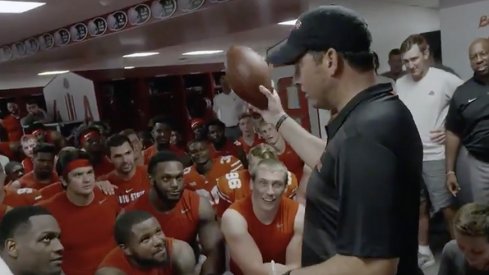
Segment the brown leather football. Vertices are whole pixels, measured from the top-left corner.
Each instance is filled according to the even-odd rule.
[[[249,47],[241,46],[232,46],[227,52],[227,64],[226,75],[231,88],[237,95],[247,102],[260,109],[267,109],[268,105],[268,99],[259,90],[259,86],[262,85],[271,90],[272,88],[270,70],[264,58]]]

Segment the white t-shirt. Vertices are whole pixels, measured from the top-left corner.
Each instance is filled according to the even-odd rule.
[[[13,275],[13,274],[7,265],[1,257],[0,258],[0,274],[3,275]]]
[[[239,116],[245,112],[247,108],[247,104],[232,91],[229,94],[221,93],[215,96],[213,102],[213,110],[217,115],[218,119],[222,121],[226,126],[226,127],[230,127],[237,126],[239,121]]]
[[[455,75],[436,68],[430,68],[426,75],[420,81],[413,81],[411,75],[407,74],[397,80],[395,89],[400,98],[410,111],[420,134],[423,145],[424,161],[437,160],[441,160],[445,158],[445,146],[431,140],[430,132],[436,130],[444,130],[445,121],[449,106],[450,101],[456,88],[464,82]]]

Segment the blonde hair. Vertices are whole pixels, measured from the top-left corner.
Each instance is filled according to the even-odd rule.
[[[262,143],[252,147],[249,151],[248,156],[252,156],[258,158],[262,160],[265,159],[278,159],[278,156],[275,148],[270,145],[263,143]]]
[[[459,233],[465,236],[476,237],[489,237],[489,205],[474,203],[470,203],[463,206],[456,214],[453,221],[454,229]]]

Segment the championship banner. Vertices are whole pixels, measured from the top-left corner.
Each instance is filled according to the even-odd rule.
[[[55,77],[44,87],[43,92],[46,103],[47,111],[52,117],[56,117],[59,122],[77,122],[89,119],[96,121],[100,119],[93,82],[74,73],[66,73]]]

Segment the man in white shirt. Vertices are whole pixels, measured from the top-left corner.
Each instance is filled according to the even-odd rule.
[[[229,138],[233,141],[237,140],[240,136],[240,131],[238,126],[239,120],[240,115],[246,112],[247,108],[247,104],[232,91],[227,80],[225,74],[220,80],[223,92],[215,96],[213,102],[213,109],[216,114],[218,119],[224,123],[226,127],[225,130],[225,136]]]
[[[444,125],[451,97],[456,89],[463,81],[453,74],[431,67],[429,56],[429,45],[422,35],[411,35],[401,45],[402,58],[408,73],[396,81],[396,91],[399,97],[412,113],[423,143],[423,174],[424,190],[428,193],[433,212],[442,211],[451,232],[451,222],[454,216],[453,203],[453,198],[446,186],[445,155],[445,149],[444,145],[445,135]],[[423,193],[420,206],[418,263],[422,269],[428,267],[435,263],[433,255],[429,247],[428,236],[429,220],[427,199]]]

